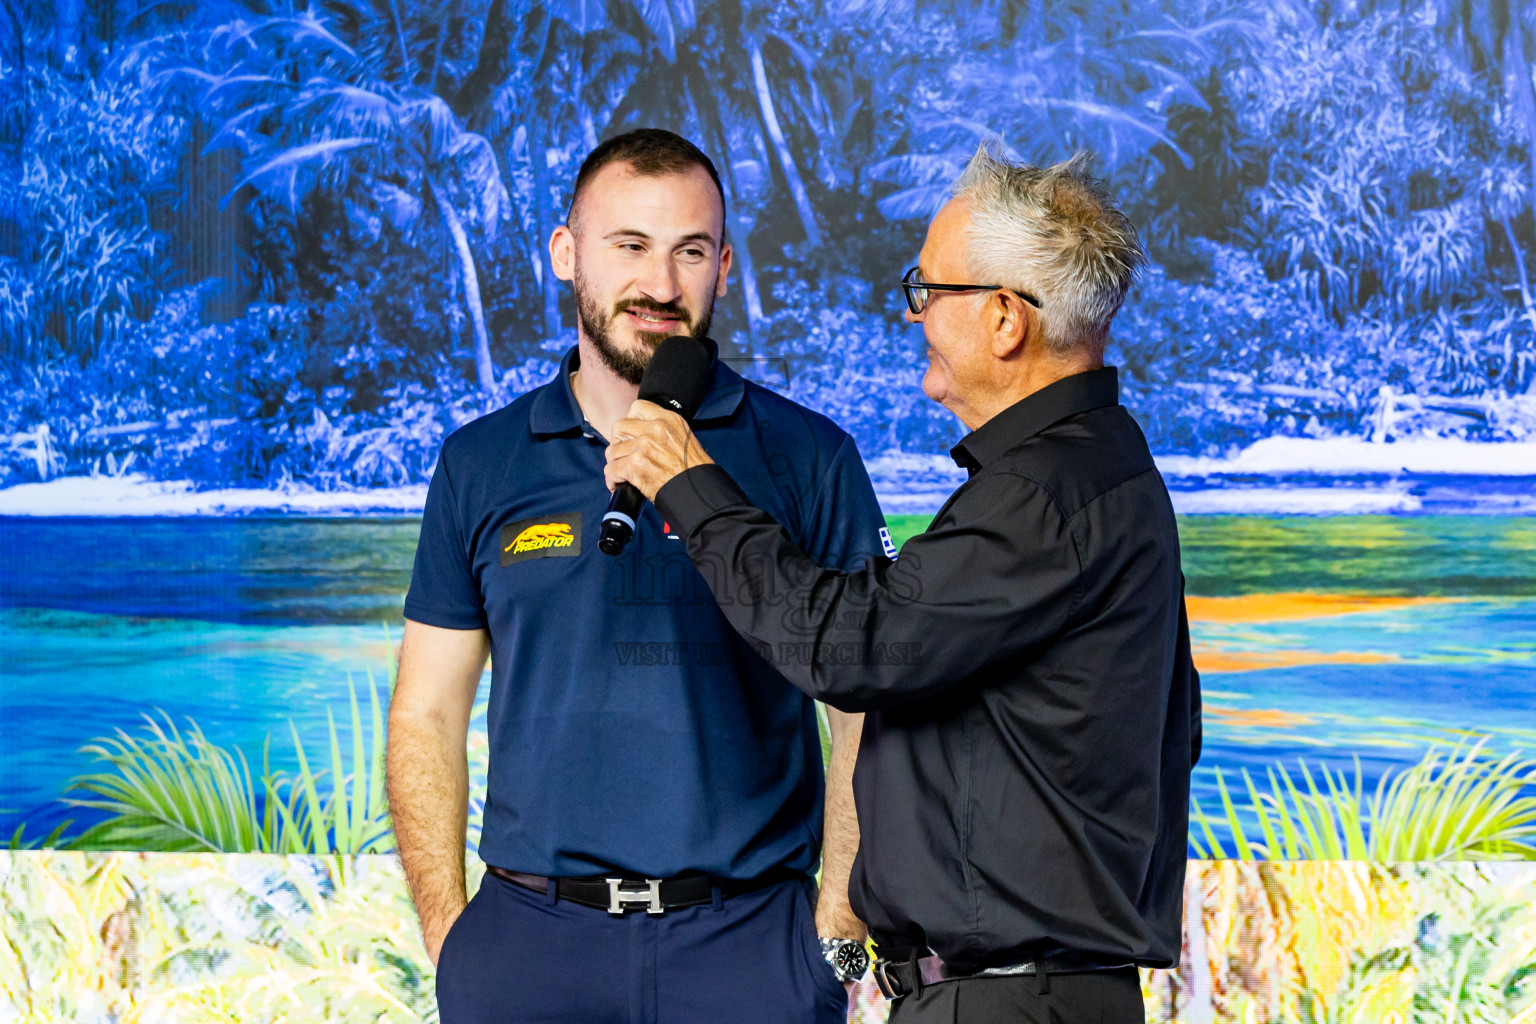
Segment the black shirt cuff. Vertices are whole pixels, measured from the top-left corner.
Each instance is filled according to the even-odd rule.
[[[751,503],[722,467],[712,463],[690,468],[677,475],[660,488],[653,504],[680,537],[687,538],[717,512],[735,505]]]

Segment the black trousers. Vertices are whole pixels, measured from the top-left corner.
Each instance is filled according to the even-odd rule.
[[[918,994],[902,997],[893,1003],[888,1024],[1044,1024],[1143,1024],[1145,1018],[1138,973],[1134,966],[1118,970],[1050,975],[1043,986],[1037,976],[976,977],[928,985]]]

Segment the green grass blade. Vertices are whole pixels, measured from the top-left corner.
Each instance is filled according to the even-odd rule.
[[[1268,812],[1265,807],[1265,801],[1261,800],[1251,776],[1245,767],[1242,773],[1253,810],[1257,816],[1264,838],[1263,859],[1274,859],[1282,853],[1282,847],[1278,841]]]
[[[1212,831],[1210,822],[1197,799],[1192,797],[1191,802],[1192,813],[1202,830],[1207,844],[1203,844],[1192,833],[1189,838],[1189,844],[1193,847],[1197,859],[1206,860],[1218,860],[1227,859],[1223,847]]]
[[[1226,818],[1233,837],[1236,855],[1236,859],[1244,861],[1254,861],[1254,853],[1248,842],[1239,814],[1234,805],[1221,773],[1218,768],[1216,772],[1218,788]]]

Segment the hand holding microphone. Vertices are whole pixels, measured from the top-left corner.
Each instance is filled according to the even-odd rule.
[[[605,478],[614,492],[600,529],[599,548],[608,555],[619,555],[632,537],[642,503],[669,480],[690,466],[711,463],[686,423],[695,414],[708,388],[712,358],[708,349],[696,339],[681,335],[668,338],[659,345],[642,376],[638,399],[627,417],[616,422],[607,452]]]

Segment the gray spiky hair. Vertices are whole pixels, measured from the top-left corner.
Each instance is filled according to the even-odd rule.
[[[1134,225],[1118,208],[1102,184],[1088,173],[1089,156],[1081,151],[1068,160],[1046,168],[1009,162],[999,144],[983,142],[952,189],[953,195],[966,203],[972,218],[966,247],[969,268],[977,281],[1027,292],[1042,301],[1043,340],[1051,351],[1062,354],[1085,347],[1102,354],[1109,327],[1145,257]]]

